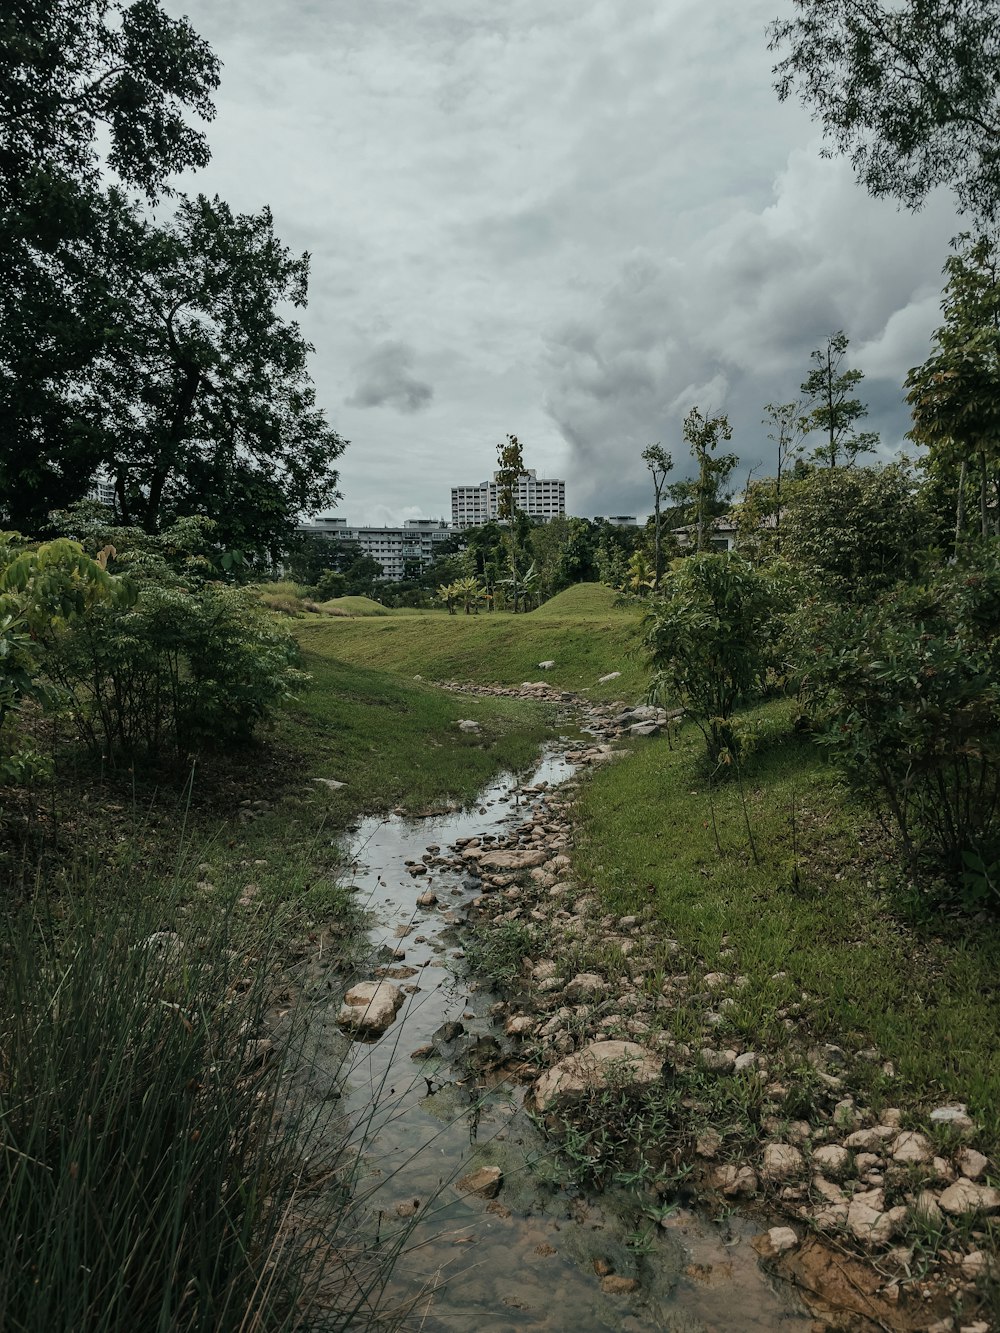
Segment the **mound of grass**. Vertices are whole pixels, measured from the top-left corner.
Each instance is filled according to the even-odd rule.
[[[319,609],[334,615],[357,616],[387,616],[392,613],[390,609],[373,600],[363,596],[345,596],[333,598],[319,604]]]
[[[580,583],[562,591],[529,614],[535,619],[556,619],[566,617],[605,617],[611,615],[634,617],[633,608],[615,606],[620,596],[614,589],[599,583]]]
[[[790,731],[787,704],[771,703],[755,714],[770,739],[744,766],[745,814],[737,781],[724,782],[711,791],[699,765],[702,738],[689,728],[673,750],[661,741],[637,748],[628,761],[597,771],[579,797],[576,872],[582,882],[592,884],[609,910],[625,914],[652,908],[662,938],[676,940],[705,973],[743,974],[748,980],[725,1013],[721,1036],[730,1031],[755,1049],[781,1049],[791,1042],[830,1041],[855,1052],[874,1047],[895,1066],[895,1076],[883,1085],[878,1061],[870,1065],[873,1099],[907,1108],[918,1124],[921,1112],[947,1099],[967,1102],[995,1148],[1000,1139],[1000,1013],[996,1001],[996,960],[1000,946],[1000,926],[929,918],[901,888],[894,850],[868,812],[851,802],[817,748]],[[666,947],[661,957],[665,973],[675,966]],[[682,1026],[688,1012],[681,1007],[670,1017]],[[748,819],[759,861],[756,865],[747,830]],[[696,1035],[678,1027],[676,1037],[688,1041]],[[796,1015],[791,1036],[784,1019]]]
[[[296,634],[307,651],[352,663],[430,679],[513,685],[543,678],[554,687],[586,693],[593,698],[641,698],[648,676],[641,645],[640,614],[632,608],[616,609],[611,606],[614,594],[598,585],[585,585],[569,590],[539,610],[527,614],[483,613],[477,616],[451,615],[444,611],[362,620],[311,621],[296,626]],[[621,676],[601,686],[599,677],[617,671]],[[552,660],[556,664],[549,672],[540,671],[539,662]]]

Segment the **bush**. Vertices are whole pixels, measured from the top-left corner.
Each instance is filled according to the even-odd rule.
[[[913,869],[922,861],[958,875],[966,868],[974,893],[1000,907],[1000,901],[987,870],[1000,854],[1000,548],[994,543],[966,564],[941,571],[923,587],[899,591],[860,611],[818,607],[808,614],[804,642],[810,644],[803,682],[818,741],[832,752],[857,789],[891,816]]]
[[[651,686],[651,696],[681,703],[704,735],[709,761],[716,765],[724,754],[735,756],[739,748],[732,720],[735,709],[764,687],[768,672],[777,663],[779,587],[774,580],[731,552],[695,555],[676,562],[661,583],[663,601],[652,608],[646,619],[645,642],[657,671]]]
[[[299,651],[293,639],[274,622],[252,591],[218,584],[187,586],[180,581],[146,577],[137,582],[138,596],[132,608],[97,607],[77,624],[59,627],[46,638],[45,668],[76,700],[75,720],[90,747],[114,764],[141,754],[153,758],[178,756],[205,746],[229,745],[247,740],[252,733],[306,677],[295,668]]]

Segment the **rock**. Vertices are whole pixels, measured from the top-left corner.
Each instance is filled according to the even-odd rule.
[[[488,852],[479,858],[479,865],[481,869],[489,871],[521,870],[543,865],[549,858],[548,851],[541,849],[517,849],[505,851]]]
[[[956,1183],[948,1187],[941,1195],[938,1201],[940,1208],[951,1216],[961,1216],[974,1213],[982,1213],[991,1214],[1000,1212],[1000,1189],[977,1184],[966,1178],[960,1178]]]
[[[923,1134],[913,1131],[903,1131],[893,1142],[890,1149],[892,1157],[895,1162],[908,1165],[915,1164],[922,1164],[930,1161],[933,1155],[933,1147],[929,1139]]]
[[[395,1207],[395,1214],[402,1219],[406,1219],[414,1217],[418,1212],[420,1205],[419,1200],[415,1199],[398,1203]]]
[[[463,1194],[469,1194],[485,1199],[494,1199],[499,1193],[503,1183],[503,1174],[500,1168],[496,1166],[484,1166],[460,1178],[456,1184],[456,1189]]]
[[[962,1176],[974,1181],[979,1179],[985,1172],[989,1164],[988,1158],[980,1152],[971,1148],[964,1148],[957,1154],[956,1161]]]
[[[552,669],[556,664],[554,660],[545,660],[547,661],[542,661],[537,664],[539,669],[548,670]]]
[[[601,994],[607,990],[607,984],[602,977],[594,973],[580,973],[573,977],[566,985],[565,992],[566,999],[572,1003],[578,1003]]]
[[[466,1030],[463,1024],[458,1021],[447,1021],[434,1032],[432,1040],[435,1045],[446,1045],[455,1041],[464,1034]]]
[[[606,674],[598,678],[598,683],[602,684],[610,682],[612,680],[619,678],[621,674],[619,671],[614,671]]]
[[[705,1068],[712,1072],[719,1073],[729,1073],[734,1070],[737,1057],[736,1052],[731,1050],[719,1051],[712,1048],[703,1048],[700,1052],[700,1058]]]
[[[812,1221],[820,1231],[831,1232],[839,1232],[846,1226],[848,1214],[848,1204],[844,1202],[836,1202],[819,1209],[813,1216]]]
[[[812,1182],[812,1188],[828,1204],[839,1204],[845,1202],[844,1193],[838,1185],[828,1180],[823,1175],[814,1175]]]
[[[804,1169],[804,1162],[801,1152],[794,1146],[784,1143],[770,1143],[765,1147],[763,1171],[765,1178],[771,1181],[783,1181],[800,1174]]]
[[[629,1294],[637,1290],[639,1285],[637,1279],[614,1274],[610,1274],[602,1278],[600,1285],[603,1293],[611,1295],[624,1295]]]
[[[878,1245],[887,1244],[896,1232],[906,1221],[908,1211],[904,1206],[885,1210],[884,1192],[881,1188],[853,1195],[848,1207],[847,1224],[849,1229],[857,1239],[867,1244]]]
[[[458,720],[455,724],[459,730],[468,733],[472,733],[479,732],[480,728],[480,724],[473,720],[468,719]]]
[[[795,1231],[789,1227],[776,1227],[754,1237],[751,1242],[756,1252],[764,1259],[773,1259],[797,1247],[799,1243],[799,1239]]]
[[[536,1026],[536,1020],[527,1015],[516,1015],[508,1019],[505,1025],[505,1031],[508,1036],[525,1037],[531,1034]]]
[[[417,904],[422,907],[430,907],[435,906],[438,902],[437,894],[429,890],[417,897]]]
[[[754,1052],[744,1052],[738,1056],[734,1064],[734,1073],[742,1073],[754,1069],[760,1064],[760,1056]]]
[[[977,1250],[969,1253],[964,1256],[961,1263],[962,1274],[967,1280],[976,1281],[988,1275],[992,1267],[989,1258],[986,1253]]]
[[[530,1094],[537,1109],[544,1112],[560,1101],[571,1100],[590,1090],[612,1087],[631,1088],[648,1086],[658,1081],[663,1075],[663,1062],[635,1042],[609,1040],[591,1042],[581,1050],[562,1059],[539,1078]]]
[[[329,790],[333,791],[341,789],[346,785],[344,782],[332,779],[333,778],[315,777],[313,782],[326,786]]]
[[[404,1001],[403,992],[389,981],[381,980],[376,982],[364,982],[356,984],[348,991],[338,1016],[338,1024],[366,1036],[379,1036],[391,1025]]]
[[[752,1198],[758,1193],[759,1183],[756,1173],[751,1167],[745,1166],[737,1167],[730,1164],[717,1168],[712,1174],[711,1185],[728,1197],[739,1197]]]
[[[638,737],[652,737],[658,735],[660,731],[659,725],[654,722],[641,722],[631,725],[628,729],[630,735]]]
[[[844,1148],[835,1144],[828,1144],[815,1149],[812,1154],[812,1163],[825,1174],[835,1180],[841,1179],[848,1169],[851,1161],[850,1153]]]
[[[699,1136],[696,1142],[696,1153],[703,1158],[712,1159],[716,1157],[723,1141],[722,1137],[715,1129],[708,1129]]]
[[[930,1119],[932,1123],[949,1127],[961,1135],[972,1133],[976,1128],[975,1124],[967,1112],[966,1104],[954,1104],[937,1108],[931,1112]]]

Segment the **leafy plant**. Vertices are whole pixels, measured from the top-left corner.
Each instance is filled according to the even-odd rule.
[[[994,542],[965,563],[942,571],[924,587],[893,594],[868,608],[839,611],[817,607],[807,616],[805,690],[818,741],[832,752],[857,789],[887,812],[898,832],[912,869],[923,859],[954,873],[983,876],[1000,849],[1000,552]]]
[[[653,607],[646,619],[645,642],[657,672],[649,689],[652,696],[680,702],[704,735],[709,761],[716,765],[723,751],[736,756],[740,744],[732,720],[735,709],[763,687],[768,671],[777,659],[778,589],[775,581],[733,553],[701,554],[676,562],[663,581],[664,602]]]

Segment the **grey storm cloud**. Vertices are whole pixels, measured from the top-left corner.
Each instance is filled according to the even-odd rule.
[[[415,351],[404,342],[386,341],[373,349],[360,363],[355,390],[346,401],[349,405],[363,408],[390,407],[404,413],[414,413],[427,406],[433,397],[433,386],[412,376],[411,371],[415,358]]]
[[[844,162],[824,160],[808,113],[774,94],[764,27],[791,0],[750,0],[714,5],[695,0],[443,0],[285,0],[163,0],[173,13],[187,13],[225,62],[209,167],[181,187],[217,191],[241,211],[271,204],[278,234],[312,258],[309,306],[300,318],[311,343],[318,401],[351,445],[341,460],[342,513],[356,521],[447,510],[449,485],[485,478],[507,431],[520,436],[529,468],[567,478],[567,505],[576,513],[648,512],[650,505],[640,451],[656,439],[672,450],[682,476],[681,419],[693,403],[730,414],[736,448],[747,465],[768,459],[760,409],[794,396],[822,337],[843,327],[872,409],[869,421],[894,451],[907,428],[900,388],[907,369],[927,356],[949,237],[960,229],[947,199],[932,199],[917,217],[866,197]]]

